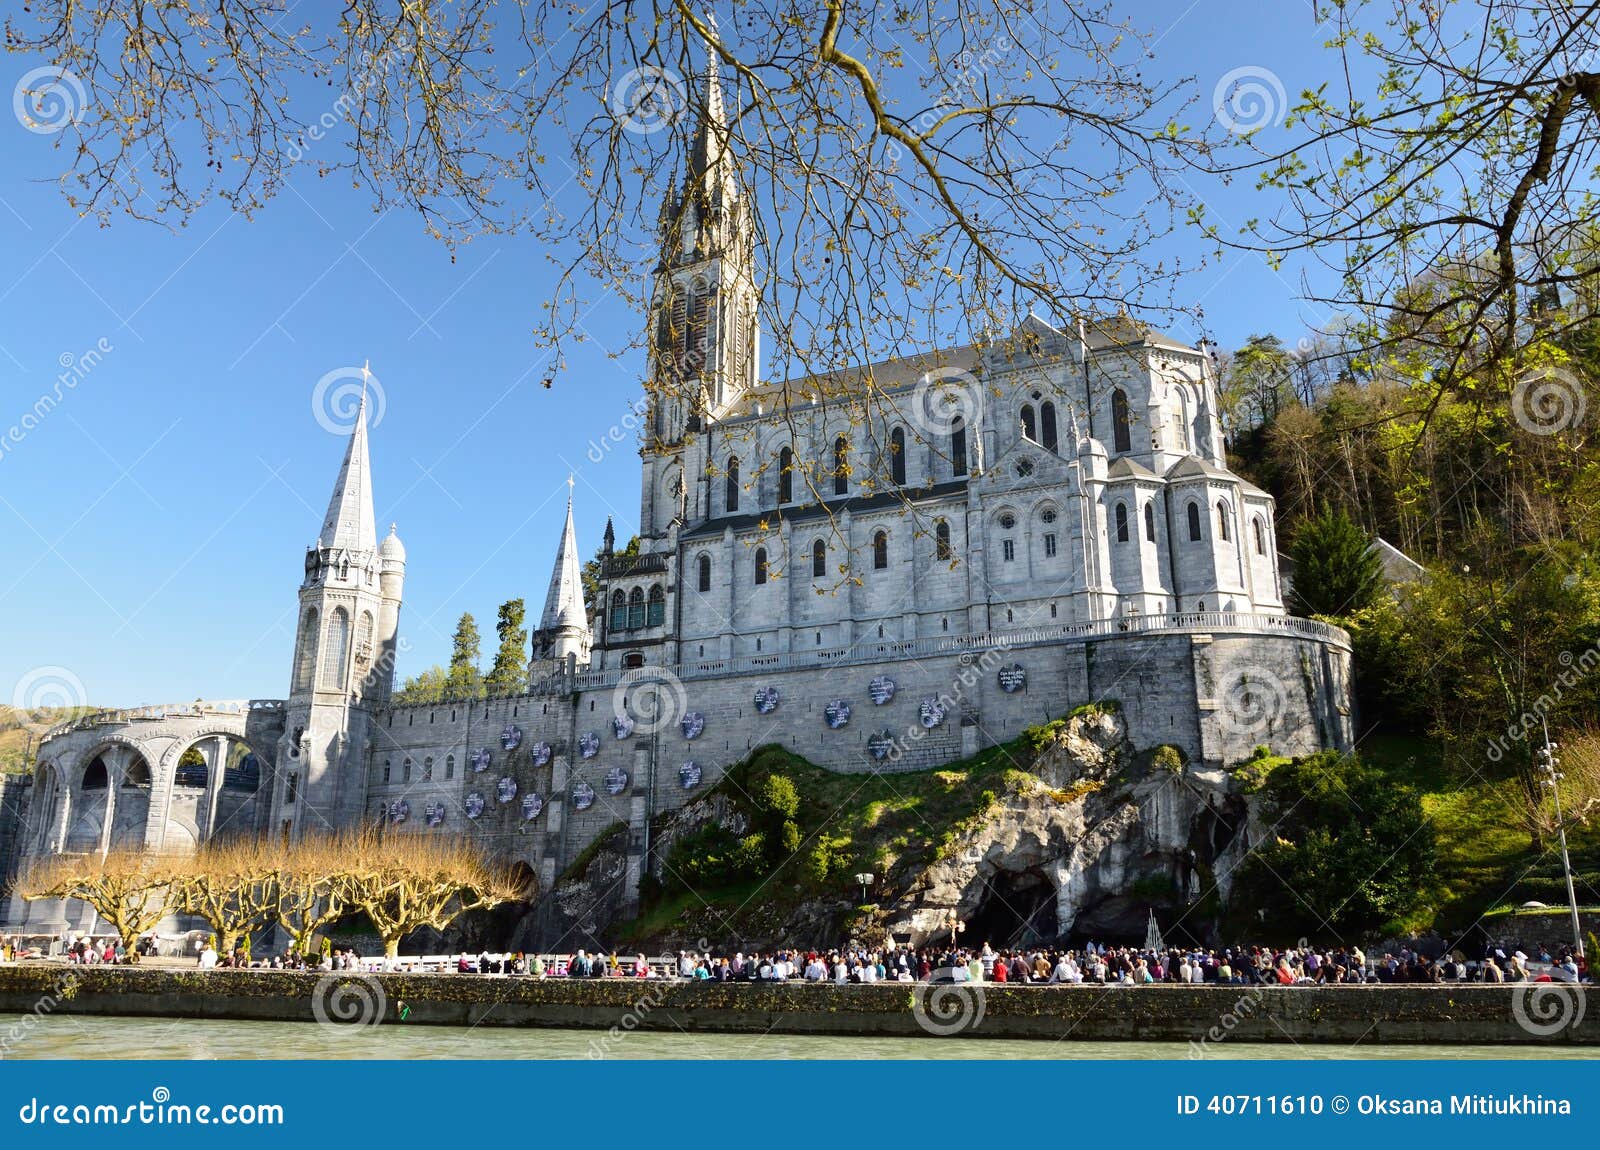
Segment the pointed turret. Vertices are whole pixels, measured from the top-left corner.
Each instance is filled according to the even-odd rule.
[[[325,827],[355,826],[363,816],[374,710],[390,702],[398,650],[398,627],[405,568],[405,549],[393,527],[381,547],[376,539],[365,388],[317,542],[306,552],[289,696],[272,788],[270,824],[290,840]]]
[[[712,206],[729,206],[737,195],[737,187],[729,145],[729,129],[720,78],[720,57],[708,42],[706,71],[700,88],[695,97],[697,104],[697,130],[689,153],[686,190],[691,197],[698,190]]]
[[[564,661],[572,654],[581,663],[587,663],[591,643],[574,525],[572,491],[573,480],[569,477],[569,495],[565,521],[539,627],[534,637],[534,661]]]
[[[318,548],[370,553],[377,550],[366,423],[366,401],[363,393],[353,429],[317,543]]]

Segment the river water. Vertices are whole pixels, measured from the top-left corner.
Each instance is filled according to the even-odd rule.
[[[7,1058],[228,1059],[570,1059],[602,1056],[635,1059],[1182,1059],[1190,1056],[1189,1044],[1172,1042],[1108,1042],[915,1038],[886,1038],[638,1032],[609,1035],[605,1031],[385,1025],[373,1027],[194,1019],[0,1015],[0,1044]],[[1206,1056],[1233,1059],[1527,1059],[1596,1057],[1594,1048],[1430,1045],[1365,1046],[1223,1043],[1210,1045]]]

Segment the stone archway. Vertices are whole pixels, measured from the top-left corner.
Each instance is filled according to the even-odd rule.
[[[152,819],[152,845],[164,851],[186,853],[211,838],[257,833],[264,796],[263,786],[269,774],[266,758],[245,739],[243,724],[226,723],[188,732],[165,752],[157,775],[165,781],[162,812]]]
[[[152,775],[149,761],[142,746],[131,739],[112,737],[96,742],[74,760],[65,777],[69,801],[64,820],[59,809],[52,812],[57,829],[47,836],[69,852],[106,852],[115,847],[144,848]]]

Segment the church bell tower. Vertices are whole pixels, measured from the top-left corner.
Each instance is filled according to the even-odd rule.
[[[305,553],[284,737],[280,744],[272,796],[272,830],[291,840],[332,828],[359,825],[365,802],[366,756],[374,710],[388,702],[392,691],[406,553],[393,529],[379,546],[375,530],[364,394],[319,535]]]
[[[755,385],[760,353],[754,261],[754,235],[749,206],[739,186],[716,56],[708,51],[708,66],[690,96],[696,124],[682,186],[669,189],[660,211],[660,257],[654,270],[649,333],[649,399],[643,447],[642,538],[662,537],[673,520],[705,513],[695,502],[706,461],[688,447]]]

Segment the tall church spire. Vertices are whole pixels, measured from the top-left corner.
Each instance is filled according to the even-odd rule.
[[[354,426],[318,539],[318,548],[371,552],[376,550],[375,517],[373,507],[366,421],[366,397],[363,391]]]
[[[729,129],[720,78],[721,61],[714,47],[708,42],[706,71],[697,98],[698,116],[696,133],[690,149],[687,176],[687,199],[700,195],[712,204],[729,206],[738,193],[729,144]]]
[[[573,479],[568,477],[569,493],[566,517],[540,623],[536,651],[539,658],[564,659],[568,653],[576,654],[580,661],[587,661],[591,638],[588,625],[574,525],[572,493]]]

